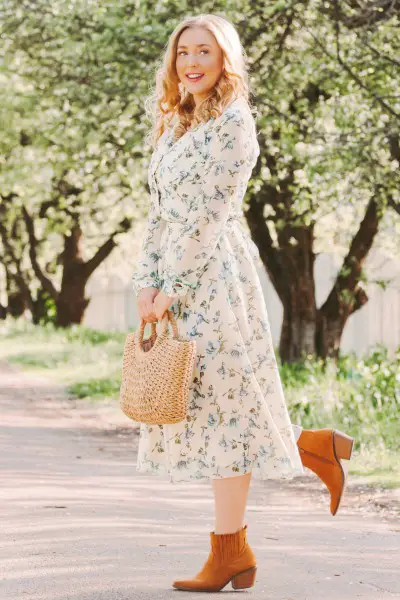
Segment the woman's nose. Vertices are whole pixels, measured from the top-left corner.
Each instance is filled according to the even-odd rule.
[[[197,66],[197,59],[195,55],[192,58],[189,54],[186,58],[186,61],[188,65],[193,66]]]

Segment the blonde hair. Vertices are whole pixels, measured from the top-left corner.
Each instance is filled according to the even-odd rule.
[[[175,138],[179,139],[189,128],[194,128],[210,119],[219,117],[226,106],[238,97],[242,97],[246,100],[251,112],[256,115],[257,111],[251,104],[249,98],[252,93],[249,88],[248,65],[248,57],[240,41],[239,35],[233,24],[223,17],[215,14],[202,14],[197,16],[187,17],[176,27],[169,37],[164,54],[156,68],[155,84],[144,103],[146,113],[153,125],[145,140],[155,146],[159,138],[175,118],[177,122],[174,130]],[[184,30],[193,27],[202,27],[213,34],[223,53],[223,72],[214,87],[209,97],[196,109],[193,95],[184,88],[178,77],[175,66],[179,37]]]

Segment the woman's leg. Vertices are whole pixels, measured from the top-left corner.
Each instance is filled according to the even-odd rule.
[[[247,540],[247,525],[243,524],[251,475],[251,471],[244,475],[219,479],[212,479],[212,484],[215,501],[215,528],[210,534],[211,548],[207,559],[200,571],[192,579],[176,580],[172,584],[174,588],[191,591],[220,591],[231,580],[233,589],[241,589],[248,588],[254,585],[257,563],[255,555]]]
[[[327,428],[318,430],[307,430],[296,424],[292,424],[295,439],[297,443],[302,433],[301,443],[301,457],[303,465],[313,471],[327,487],[330,493],[330,506],[331,514],[336,515],[348,476],[348,461],[351,455],[353,443],[353,439],[342,432],[334,430],[335,438],[332,430]],[[244,526],[244,519],[251,476],[251,472],[241,476],[218,479],[212,479],[215,502],[215,533],[235,533]],[[341,459],[347,459],[344,464]]]
[[[292,424],[293,431],[294,433],[295,441],[297,442],[303,429],[301,426],[294,424]]]
[[[212,479],[212,484],[215,502],[215,534],[236,532],[243,527],[248,495],[252,472],[251,471],[245,475],[219,479]],[[292,423],[296,443],[300,435],[303,427]]]
[[[252,474],[251,471],[245,475],[219,479],[212,479],[212,485],[214,494],[215,506],[215,534],[230,533],[234,533],[243,528],[249,488]]]

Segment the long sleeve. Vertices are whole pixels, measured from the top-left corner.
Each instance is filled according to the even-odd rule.
[[[232,210],[232,204],[235,197],[241,198],[244,194],[259,149],[255,136],[255,126],[251,116],[244,115],[241,109],[227,112],[209,133],[208,151],[203,154],[203,160],[199,160],[199,172],[201,169],[201,193],[189,203],[189,216],[186,222],[171,235],[163,264],[161,288],[168,296],[185,296],[190,288],[197,289],[199,280],[216,248]]]
[[[132,284],[136,296],[142,288],[149,287],[160,287],[160,282],[158,272],[158,262],[160,258],[161,217],[153,199],[150,206],[144,235],[141,246],[140,254],[136,269],[132,276]]]

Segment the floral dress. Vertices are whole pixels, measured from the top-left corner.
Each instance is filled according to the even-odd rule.
[[[190,480],[205,481],[215,478],[239,476],[251,470],[255,479],[289,479],[304,472],[290,419],[284,397],[273,347],[264,296],[255,263],[259,258],[258,250],[243,226],[242,202],[252,170],[260,153],[254,119],[244,98],[237,98],[226,107],[223,113],[174,140],[172,127],[163,133],[153,153],[149,168],[151,203],[137,267],[132,278],[136,295],[143,287],[156,286],[174,299],[170,309],[175,315],[180,337],[196,341],[196,359],[192,382],[189,389],[189,404],[186,419],[180,423],[164,425],[141,424],[136,471],[168,476],[171,483]]]

